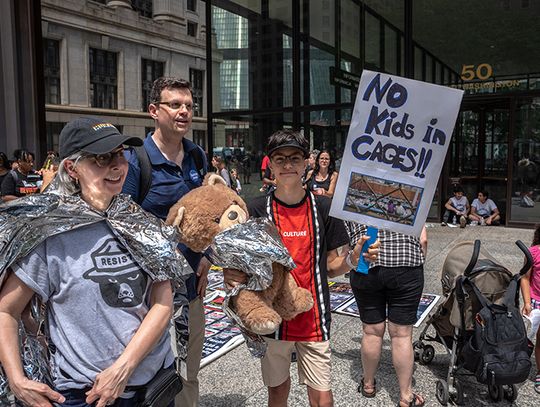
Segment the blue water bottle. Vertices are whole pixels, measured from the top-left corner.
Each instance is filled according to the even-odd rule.
[[[372,226],[368,226],[366,234],[369,238],[364,244],[361,251],[359,260],[358,265],[356,269],[357,272],[365,274],[368,274],[369,266],[369,262],[365,259],[363,255],[367,250],[377,239],[378,233],[378,229]]]

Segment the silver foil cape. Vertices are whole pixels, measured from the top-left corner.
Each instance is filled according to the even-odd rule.
[[[178,332],[180,326],[185,331],[177,334],[178,356],[184,360],[187,354],[187,321],[182,321],[187,315],[186,280],[193,271],[186,260],[176,248],[176,229],[165,225],[157,218],[141,209],[128,195],[118,194],[103,213],[91,207],[77,195],[69,196],[50,193],[26,196],[0,205],[0,287],[5,279],[9,266],[27,255],[38,245],[49,237],[105,220],[112,232],[130,253],[143,271],[156,281],[173,280],[175,287],[175,313],[172,320]],[[21,323],[19,333],[24,371],[30,379],[51,384],[50,366],[48,358],[49,349],[43,348],[44,336],[39,341],[35,334],[30,334]],[[7,380],[0,367],[0,406],[10,405],[11,394],[7,384]],[[45,307],[37,305],[34,311],[34,317],[40,326],[45,320]]]
[[[240,270],[247,274],[249,278],[246,284],[239,285],[228,291],[223,303],[223,310],[241,329],[249,349],[252,354],[257,357],[263,357],[266,349],[265,344],[261,337],[247,330],[234,311],[229,305],[229,299],[243,289],[258,291],[266,289],[271,284],[273,275],[272,263],[277,262],[290,269],[297,267],[283,244],[275,225],[266,218],[250,218],[248,221],[225,230],[218,234],[207,252],[208,259],[215,265],[225,268],[231,268]]]

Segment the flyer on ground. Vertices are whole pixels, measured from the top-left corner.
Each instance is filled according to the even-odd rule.
[[[439,301],[440,295],[433,294],[427,293],[423,293],[418,306],[417,311],[417,319],[414,325],[416,328],[420,326],[428,316],[433,309]],[[337,313],[350,316],[358,317],[360,316],[357,304],[355,299],[351,298],[350,300],[344,303],[340,306],[333,310]]]
[[[330,304],[330,310],[333,312],[347,302],[353,297],[352,289],[349,283],[345,283],[333,281],[329,281],[328,284],[329,288]]]
[[[330,212],[332,216],[406,234],[419,236],[428,214],[449,145],[463,95],[462,90],[441,86],[387,74],[364,70],[360,82],[337,184]]]
[[[244,338],[239,328],[233,324],[222,310],[222,306],[225,296],[225,292],[221,291],[215,291],[208,293],[204,300],[205,318],[205,339],[202,352],[202,357],[200,366],[201,368],[233,349],[244,342]]]

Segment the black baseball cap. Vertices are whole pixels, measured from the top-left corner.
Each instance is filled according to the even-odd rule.
[[[59,137],[59,153],[61,160],[80,151],[92,154],[104,154],[110,152],[121,145],[140,146],[144,143],[140,138],[136,137],[122,135],[114,125],[96,117],[82,117],[69,122],[62,130]]]
[[[284,129],[277,131],[270,136],[267,147],[267,155],[270,157],[273,153],[279,149],[286,148],[295,148],[301,150],[306,159],[309,155],[308,144],[304,137],[300,134],[292,130],[288,129]]]

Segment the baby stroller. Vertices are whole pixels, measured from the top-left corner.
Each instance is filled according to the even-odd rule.
[[[478,381],[477,368],[472,368],[469,356],[463,354],[464,349],[469,351],[471,339],[474,335],[480,313],[486,303],[485,298],[491,303],[500,304],[504,301],[519,309],[519,277],[530,269],[532,262],[531,256],[527,248],[520,240],[515,243],[526,256],[526,262],[516,277],[507,269],[499,264],[485,249],[481,248],[480,240],[473,242],[462,242],[452,249],[447,256],[443,266],[441,279],[443,294],[443,301],[429,318],[418,340],[414,344],[415,358],[422,365],[428,364],[433,360],[435,353],[434,346],[425,343],[431,341],[442,343],[450,357],[446,380],[438,379],[436,385],[436,396],[441,405],[446,405],[450,400],[456,404],[463,404],[463,386],[459,377],[476,375]],[[518,392],[515,384],[492,380],[480,381],[487,384],[489,397],[494,401],[500,401],[503,397],[512,402],[517,398]],[[436,335],[427,335],[430,327],[434,328]],[[529,365],[532,343],[527,350]],[[524,324],[518,311],[519,320],[515,323]]]

